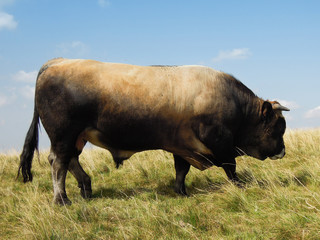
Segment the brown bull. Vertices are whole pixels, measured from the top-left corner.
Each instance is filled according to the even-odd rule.
[[[175,192],[186,195],[185,184],[185,177],[191,165],[201,170],[215,165],[223,168],[230,180],[237,181],[235,157],[245,154],[262,160],[268,157],[273,159],[282,158],[285,153],[283,138],[286,126],[281,110],[290,110],[275,102],[265,101],[259,98],[247,87],[230,75],[202,66],[186,66],[168,67],[154,66],[146,67],[123,64],[105,63],[89,60],[70,60],[61,58],[52,60],[43,65],[38,74],[36,86],[34,116],[26,138],[20,161],[19,174],[21,170],[25,182],[32,181],[31,166],[34,150],[38,148],[38,124],[40,119],[51,141],[51,150],[49,161],[51,165],[54,190],[54,202],[61,204],[70,204],[65,189],[65,180],[68,169],[77,180],[83,197],[90,197],[92,192],[90,178],[81,167],[78,158],[87,141],[110,151],[117,166],[136,152],[154,149],[162,149],[173,153],[176,172]]]

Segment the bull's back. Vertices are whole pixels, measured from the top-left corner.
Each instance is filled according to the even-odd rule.
[[[105,63],[89,60],[80,60],[58,59],[48,63],[48,67],[38,80],[37,85],[37,91],[41,90],[47,86],[57,85],[61,88],[68,89],[73,93],[78,100],[84,99],[89,97],[98,98],[101,106],[111,107],[119,105],[121,111],[126,111],[130,114],[134,109],[139,114],[160,114],[164,111],[166,114],[183,113],[186,117],[186,114],[195,112],[205,108],[205,92],[209,90],[206,84],[211,81],[216,72],[205,67],[197,66],[165,67],[147,67],[113,63]]]

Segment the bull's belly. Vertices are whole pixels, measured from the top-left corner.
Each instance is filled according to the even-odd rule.
[[[87,141],[96,146],[106,149],[112,153],[113,157],[115,157],[125,159],[130,158],[134,153],[146,150],[151,150],[148,146],[142,147],[143,146],[138,146],[133,142],[129,145],[127,141],[122,145],[120,140],[119,139],[121,136],[114,137],[116,136],[107,135],[96,129],[89,127],[84,130],[79,136],[76,143],[76,148],[80,151],[82,151],[86,141]],[[116,144],[112,143],[116,141]],[[117,140],[114,139],[117,138]]]
[[[215,164],[210,159],[211,151],[205,148],[198,143],[194,144],[191,148],[178,146],[174,143],[174,141],[169,144],[163,145],[160,140],[151,142],[142,146],[138,139],[144,136],[131,136],[131,139],[137,138],[136,142],[132,140],[129,142],[125,140],[123,145],[121,145],[121,140],[119,143],[119,135],[115,141],[114,136],[107,135],[100,131],[92,127],[88,127],[80,134],[77,140],[76,144],[76,148],[81,152],[86,142],[87,141],[99,147],[106,149],[111,152],[114,158],[127,159],[137,152],[148,150],[162,149],[181,156],[192,165],[200,170],[204,170]],[[114,139],[116,144],[112,143]]]

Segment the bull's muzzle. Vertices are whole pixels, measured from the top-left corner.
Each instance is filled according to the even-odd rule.
[[[285,155],[285,148],[283,148],[281,152],[278,154],[268,158],[270,158],[270,159],[274,160],[283,158]]]

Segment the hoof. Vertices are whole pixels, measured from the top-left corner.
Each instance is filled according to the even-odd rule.
[[[79,183],[78,186],[80,188],[80,192],[81,196],[85,199],[91,198],[92,196],[91,180],[90,179],[86,179],[88,180],[83,183]]]
[[[239,188],[245,188],[245,182],[242,181],[237,178],[238,179],[232,179],[231,182],[236,186]]]
[[[58,196],[60,197],[55,197],[54,199],[54,203],[61,206],[69,205],[73,204],[72,203],[68,198],[67,196]]]
[[[92,190],[90,189],[86,189],[86,190],[81,188],[80,193],[83,198],[86,199],[92,198]]]
[[[175,189],[175,192],[180,195],[183,196],[187,197],[188,195],[186,191],[186,189],[182,189],[178,188],[179,189]]]

